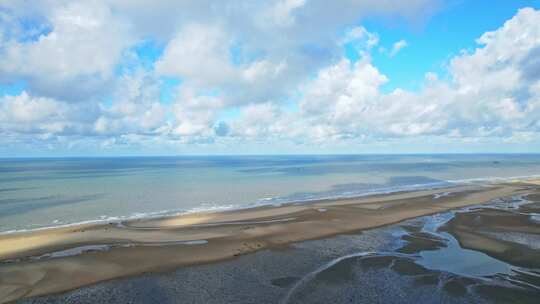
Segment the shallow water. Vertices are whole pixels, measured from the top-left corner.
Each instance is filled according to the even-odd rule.
[[[62,225],[86,221],[105,221],[207,210],[216,210],[337,197],[348,197],[404,190],[440,187],[466,182],[474,182],[521,176],[532,176],[540,174],[540,155],[336,155],[332,156],[264,156],[100,158],[31,159],[0,159],[0,232]]]
[[[475,206],[463,209],[410,220],[385,228],[376,229],[371,231],[388,232],[392,246],[383,250],[360,251],[337,257],[321,265],[297,280],[282,298],[281,303],[323,303],[331,299],[339,303],[354,299],[360,302],[370,302],[361,299],[376,299],[386,302],[410,302],[431,293],[432,297],[422,299],[428,302],[468,303],[472,302],[535,303],[540,296],[540,269],[517,266],[479,251],[463,248],[450,233],[440,231],[442,227],[455,216],[457,212],[473,212]],[[531,202],[518,197],[508,201],[495,201],[486,208],[505,210],[514,210],[519,213],[525,213],[519,207]],[[381,280],[391,287],[386,290],[378,290],[376,286]],[[400,291],[406,290],[410,283],[415,289],[401,295],[401,299],[396,298]],[[375,293],[374,297],[366,296],[362,292]],[[522,225],[538,225],[533,222],[527,223]],[[375,290],[365,290],[371,287]]]
[[[418,264],[430,269],[445,271],[466,276],[486,276],[500,274],[510,274],[512,267],[508,264],[493,258],[481,252],[467,249],[461,247],[456,239],[450,233],[438,231],[441,226],[453,217],[454,211],[422,218],[423,224],[422,231],[432,234],[444,240],[445,246],[434,250],[426,250],[419,253],[420,257],[417,261]]]
[[[478,251],[461,248],[451,234],[441,230],[459,212],[469,213],[481,210],[505,210],[517,213],[535,212],[540,205],[533,205],[517,196],[514,200],[497,200],[488,206],[474,206],[451,212],[409,220],[389,226],[318,240],[295,243],[286,248],[263,250],[219,263],[182,267],[170,273],[144,275],[132,278],[109,281],[68,292],[20,301],[27,304],[109,303],[287,303],[536,303],[540,297],[540,272],[534,269],[516,266]],[[466,256],[465,252],[473,253],[475,262],[464,259],[452,259],[451,255]],[[534,221],[526,224],[535,226]],[[466,265],[473,266],[470,270]]]

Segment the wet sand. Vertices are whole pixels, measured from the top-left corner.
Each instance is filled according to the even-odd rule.
[[[531,219],[531,215],[540,211],[540,201],[537,195],[524,196],[533,202],[509,210],[500,209],[482,208],[464,213],[459,213],[442,228],[453,235],[459,242],[462,247],[482,252],[497,259],[516,266],[536,269],[540,269],[540,223]]]
[[[7,302],[23,298],[64,291],[110,279],[152,272],[171,270],[179,266],[209,263],[233,258],[243,254],[267,248],[278,248],[289,243],[326,237],[394,223],[410,218],[474,204],[480,204],[496,198],[533,192],[537,186],[524,182],[494,185],[487,187],[473,186],[404,193],[355,199],[316,201],[302,205],[289,205],[278,207],[263,207],[236,211],[190,215],[158,219],[132,221],[120,224],[92,225],[45,230],[34,232],[0,236],[0,301]],[[435,194],[450,192],[451,194],[439,197]],[[288,280],[283,280],[277,284],[286,284]]]
[[[62,304],[123,303],[141,304],[150,303],[332,303],[530,303],[537,303],[540,296],[540,273],[533,269],[513,266],[475,251],[468,250],[459,246],[457,240],[447,233],[445,225],[462,213],[476,213],[480,209],[467,207],[407,220],[399,223],[349,234],[291,244],[285,248],[270,248],[219,263],[181,267],[173,271],[159,274],[149,274],[103,282],[64,293],[22,300],[20,304]],[[518,195],[504,200],[494,207],[492,202],[482,206],[482,210],[504,209],[523,197]],[[521,207],[535,207],[528,202]],[[525,223],[532,228],[537,223]]]

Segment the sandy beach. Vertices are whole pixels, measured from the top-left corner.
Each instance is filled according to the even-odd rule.
[[[329,304],[351,303],[416,304],[540,304],[540,1],[387,0],[165,1],[122,1],[0,0],[0,304]]]
[[[463,186],[443,189],[398,193],[350,199],[313,201],[305,204],[292,204],[280,206],[269,206],[225,212],[205,213],[95,225],[87,225],[41,230],[25,233],[5,234],[0,236],[0,303],[31,297],[60,292],[103,281],[146,273],[172,270],[180,266],[210,263],[229,259],[266,248],[277,248],[295,242],[328,237],[386,225],[417,217],[471,205],[481,204],[495,199],[521,194],[535,194],[540,188],[537,181],[528,181],[499,184]]]

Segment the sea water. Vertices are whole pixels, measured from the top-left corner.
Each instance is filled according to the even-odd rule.
[[[406,155],[240,156],[125,157],[97,158],[24,158],[0,159],[0,233],[43,228],[87,222],[115,221],[124,219],[216,210],[244,208],[268,204],[275,205],[294,202],[303,202],[324,198],[351,197],[408,190],[436,188],[469,183],[482,183],[522,177],[540,176],[540,155],[476,155]]]

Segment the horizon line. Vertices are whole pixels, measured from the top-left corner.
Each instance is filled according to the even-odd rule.
[[[70,155],[48,156],[0,156],[0,160],[11,159],[45,159],[88,158],[164,158],[187,157],[235,157],[242,156],[246,157],[267,156],[378,156],[382,155],[387,156],[410,156],[433,155],[540,155],[540,152],[416,152],[412,153],[286,153],[264,154],[194,154],[188,154],[166,155],[162,154],[150,155],[82,155],[78,156]]]

